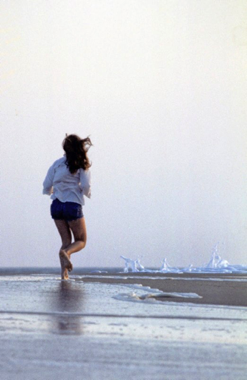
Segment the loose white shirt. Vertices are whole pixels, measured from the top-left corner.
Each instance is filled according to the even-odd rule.
[[[90,198],[91,196],[91,174],[89,170],[78,169],[75,174],[71,174],[66,164],[66,158],[65,156],[55,161],[48,171],[45,179],[43,183],[43,194],[51,195],[51,199],[58,199],[62,202],[74,202],[83,205],[85,204],[84,195]]]

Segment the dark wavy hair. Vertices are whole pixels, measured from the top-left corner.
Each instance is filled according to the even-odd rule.
[[[87,155],[88,150],[92,145],[92,143],[89,137],[82,139],[78,136],[73,134],[69,135],[66,134],[66,136],[62,144],[64,150],[66,155],[66,164],[69,170],[72,174],[76,173],[77,170],[81,168],[84,170],[88,170],[91,165]]]

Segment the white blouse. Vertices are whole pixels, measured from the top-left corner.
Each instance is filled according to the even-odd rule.
[[[66,158],[65,156],[55,161],[48,171],[45,179],[43,183],[43,194],[51,195],[51,199],[58,199],[62,202],[74,202],[83,205],[85,204],[84,195],[90,198],[91,196],[91,175],[90,170],[79,169],[75,174],[71,174],[66,164]]]

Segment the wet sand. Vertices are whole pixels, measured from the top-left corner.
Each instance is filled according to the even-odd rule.
[[[245,298],[247,279],[245,275],[216,275],[133,273],[124,274],[114,273],[94,273],[73,271],[69,281],[61,281],[57,272],[49,273],[45,271],[17,274],[0,272],[0,380],[42,380],[64,380],[70,378],[74,380],[125,380],[206,380],[210,379],[239,380],[246,380],[247,367],[246,363],[247,347],[247,311]],[[201,298],[183,298],[173,296],[174,292],[182,294],[187,293],[197,293]],[[160,297],[158,293],[162,291],[170,294]]]
[[[101,277],[91,274],[83,278],[83,282],[94,282],[111,283],[140,284],[146,287],[148,286],[152,288],[158,289],[163,292],[190,293],[196,293],[202,298],[191,298],[189,302],[200,304],[216,305],[237,306],[242,306],[247,307],[247,274],[216,274],[212,273],[208,274],[198,274],[192,273],[173,274],[169,273],[165,274],[155,273],[129,273],[127,274],[118,274],[116,278],[112,278],[112,275],[107,275],[105,274]],[[160,301],[181,302],[188,302],[188,298],[181,298],[162,295],[157,297]]]

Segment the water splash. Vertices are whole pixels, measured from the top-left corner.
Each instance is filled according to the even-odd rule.
[[[226,260],[222,260],[220,255],[218,253],[219,241],[213,248],[211,258],[210,260],[206,266],[206,268],[215,269],[226,268],[230,265],[228,261]]]
[[[168,272],[175,273],[182,272],[177,268],[173,267],[168,264],[167,258],[165,258],[162,263],[162,265],[159,271],[159,272],[166,273],[170,273]]]
[[[160,269],[156,270],[148,269],[144,267],[141,263],[139,258],[135,260],[121,256],[120,256],[125,262],[124,272],[126,273],[131,272],[135,273],[140,272],[165,273],[247,273],[247,266],[243,265],[232,265],[226,260],[221,258],[218,252],[220,243],[219,242],[213,247],[209,263],[205,264],[200,267],[195,267],[191,264],[187,267],[179,268],[170,266],[166,258],[163,260]]]
[[[124,271],[125,273],[129,272],[133,272],[148,271],[143,267],[140,262],[140,258],[139,258],[135,260],[130,259],[123,256],[120,256],[121,258],[125,260],[125,266]]]

